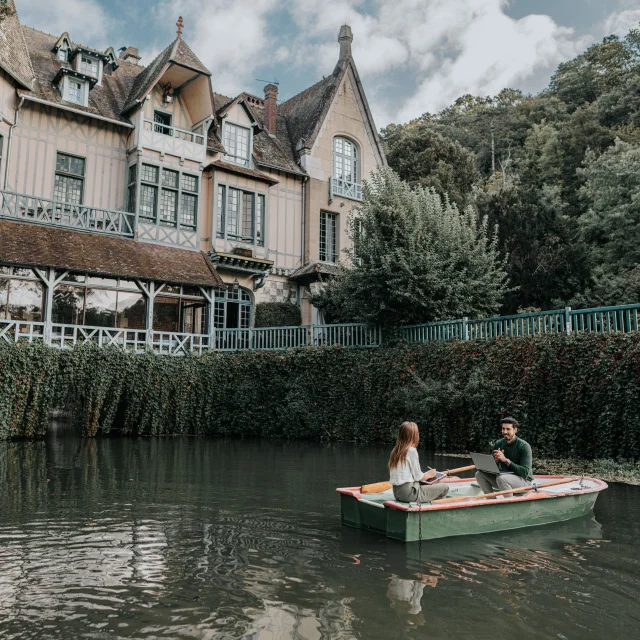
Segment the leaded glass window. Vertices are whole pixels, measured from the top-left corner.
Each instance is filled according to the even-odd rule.
[[[136,197],[137,175],[137,165],[136,164],[129,166],[128,179],[128,195],[127,210],[130,212],[135,212],[136,208]]]
[[[228,190],[227,223],[227,236],[235,240],[238,236],[238,216],[241,192],[236,189],[230,189]]]
[[[234,163],[249,167],[249,141],[250,133],[249,129],[225,122],[224,127],[224,137],[223,144],[226,151],[224,158]]]
[[[347,139],[337,136],[334,140],[334,178],[345,182],[351,184],[358,182],[358,167],[357,148],[354,143]]]
[[[182,174],[182,182],[181,205],[180,211],[181,219],[181,225],[192,229],[196,229],[197,209],[197,204],[198,198],[197,194],[198,188],[198,177],[187,174]]]
[[[158,201],[158,187],[159,167],[142,163],[141,168],[140,203],[139,213],[139,217],[143,219],[155,222],[157,217]]]
[[[265,196],[226,187],[219,185],[218,196],[218,237],[225,237],[219,230],[224,230],[226,220],[226,237],[230,239],[253,243],[255,240],[260,246],[264,245]]]
[[[177,192],[166,189],[162,189],[160,203],[160,223],[169,226],[175,226],[177,219]]]
[[[214,327],[220,329],[245,329],[251,327],[252,301],[251,294],[246,289],[240,288],[236,291],[231,288],[216,288],[214,292],[215,294],[214,309]]]
[[[321,212],[320,217],[320,228],[319,257],[320,261],[333,263],[337,262],[337,215],[325,212]]]
[[[83,197],[85,163],[84,159],[58,152],[56,160],[56,170],[54,184],[54,201],[73,204],[81,204]]]
[[[245,192],[243,194],[242,207],[242,240],[251,241],[253,240],[253,227],[254,205],[254,194]]]

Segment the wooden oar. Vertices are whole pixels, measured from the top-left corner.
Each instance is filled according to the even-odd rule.
[[[431,504],[444,502],[463,501],[469,501],[480,500],[508,494],[528,492],[536,489],[543,491],[548,487],[555,486],[576,481],[580,478],[570,478],[559,481],[543,484],[545,485],[533,486],[528,486],[520,488],[504,490],[496,492],[485,494],[478,496],[460,496],[440,498],[432,501]]]
[[[393,485],[389,481],[385,482],[380,482],[361,486],[360,494],[364,494],[379,493],[391,489]],[[472,470],[476,468],[474,464],[469,466],[444,471],[445,475],[451,475],[453,474]]]

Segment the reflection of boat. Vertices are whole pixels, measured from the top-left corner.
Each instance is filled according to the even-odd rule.
[[[607,483],[593,478],[585,478],[545,488],[545,484],[550,484],[563,480],[564,476],[535,476],[537,489],[520,495],[516,494],[498,500],[472,499],[483,494],[473,479],[451,479],[446,482],[450,486],[449,497],[468,497],[468,500],[435,502],[431,504],[402,503],[395,501],[391,490],[380,493],[361,495],[359,487],[336,489],[341,495],[341,520],[344,525],[372,530],[405,542],[515,529],[570,520],[590,513],[601,490],[607,489]]]

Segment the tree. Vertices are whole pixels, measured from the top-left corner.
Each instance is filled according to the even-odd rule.
[[[456,206],[430,189],[419,187],[412,190],[392,169],[382,169],[364,186],[362,206],[351,219],[348,232],[354,248],[347,252],[350,266],[343,266],[342,271],[312,302],[333,320],[356,321],[385,326],[419,323],[467,316],[478,317],[496,312],[507,289],[504,261],[499,260],[496,233],[490,233],[486,218],[480,221],[470,206],[461,214]]]
[[[406,125],[391,125],[382,131],[388,163],[398,173],[399,177],[411,186],[431,187],[441,195],[446,195],[459,206],[463,207],[467,204],[474,184],[479,177],[475,162],[475,155],[470,151],[463,148],[459,143],[441,135],[424,122],[417,121]]]
[[[584,167],[578,171],[586,181],[580,192],[588,204],[588,209],[579,219],[586,240],[591,244],[597,264],[601,265],[605,273],[621,273],[634,268],[640,263],[640,146],[627,143],[617,139],[612,147],[598,157],[592,152],[587,153]]]

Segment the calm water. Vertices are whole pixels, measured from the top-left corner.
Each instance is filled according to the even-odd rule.
[[[44,442],[0,444],[0,636],[4,638],[253,638],[263,640],[334,638],[488,638],[638,638],[640,581],[640,488],[613,484],[598,500],[594,516],[558,525],[511,532],[404,545],[374,534],[341,528],[337,487],[384,479],[387,450],[371,447],[193,439],[84,439],[57,436]],[[424,463],[458,467],[460,460],[423,457]]]

